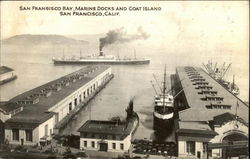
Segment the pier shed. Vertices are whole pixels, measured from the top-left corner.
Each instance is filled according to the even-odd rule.
[[[178,156],[187,157],[187,156],[201,158],[215,157],[219,158],[240,157],[248,156],[246,150],[248,146],[244,143],[248,140],[249,131],[248,133],[249,115],[249,106],[244,103],[241,99],[236,96],[207,73],[201,68],[188,66],[186,67],[177,67],[175,75],[172,75],[172,84],[179,83],[178,87],[174,87],[174,95],[181,91],[183,91],[175,98],[174,105],[176,110],[178,110],[176,137],[178,144]],[[231,143],[236,143],[240,145],[233,146]]]
[[[5,137],[9,142],[11,144],[32,145],[39,144],[44,144],[51,139],[52,135],[55,134],[54,128],[56,124],[66,117],[72,111],[80,106],[82,106],[82,102],[104,84],[108,82],[112,76],[111,69],[109,66],[97,66],[93,65],[91,66],[87,66],[77,71],[55,80],[47,83],[43,85],[21,94],[11,99],[9,102],[13,103],[17,103],[23,107],[22,111],[16,114],[9,119],[5,121]]]
[[[6,66],[0,66],[0,85],[12,80],[16,78],[17,76],[15,75],[15,71],[13,69]]]

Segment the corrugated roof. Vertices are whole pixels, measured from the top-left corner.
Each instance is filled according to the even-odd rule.
[[[49,87],[58,83],[73,76],[90,72],[88,75],[80,79],[76,79],[75,83],[71,81],[69,85],[67,86],[63,86],[62,85],[61,90],[57,91],[53,90],[51,95],[47,97],[43,96],[39,96],[39,102],[34,104],[20,104],[24,106],[23,111],[15,115],[10,119],[6,121],[7,125],[9,123],[17,122],[15,123],[20,123],[20,122],[29,124],[32,123],[41,123],[49,119],[53,114],[49,113],[48,110],[64,99],[78,89],[93,79],[105,70],[109,68],[109,66],[97,66],[91,65],[93,66],[88,66],[81,69],[75,72],[60,78],[33,89],[29,91],[23,93],[11,99],[10,102],[16,102],[24,100],[27,97],[36,93],[45,88]]]
[[[244,102],[234,95],[215,80],[202,69],[198,67],[177,67],[176,71],[177,75],[181,81],[181,85],[182,85],[189,108],[185,110],[179,112],[179,117],[181,121],[206,121],[213,120],[213,117],[222,114],[226,112],[231,112],[229,113],[235,114],[236,110],[237,100],[239,105],[238,110],[238,116],[240,117],[248,123],[249,121],[248,115],[249,113],[249,107]],[[224,101],[210,101],[202,100],[206,95],[197,93],[202,89],[197,89],[199,84],[196,84],[199,82],[193,82],[191,76],[199,76],[206,81],[202,81],[204,85],[212,88],[211,90],[218,93],[214,97],[222,97]],[[220,105],[231,106],[231,109],[208,109],[207,106],[212,104],[210,103]],[[196,78],[198,77],[193,77]]]
[[[0,66],[0,75],[5,73],[13,71],[14,70],[6,66]]]

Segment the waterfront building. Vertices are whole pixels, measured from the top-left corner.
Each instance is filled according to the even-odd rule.
[[[129,153],[131,146],[132,135],[133,135],[137,128],[139,123],[139,118],[137,114],[133,110],[133,101],[130,101],[128,108],[126,109],[127,115],[125,121],[121,121],[120,118],[115,117],[114,119],[109,121],[95,120],[89,120],[82,125],[78,130],[79,133],[80,131],[80,149],[85,150],[106,152],[117,153],[115,154],[120,153],[120,154],[125,152]]]
[[[195,67],[178,67],[176,70],[176,74],[171,76],[172,86],[175,85],[173,92],[175,94],[180,93],[175,99],[175,107],[178,111],[178,118],[175,123],[177,128],[176,133],[176,139],[178,143],[178,156],[183,157],[192,157],[203,158],[214,157],[221,158],[236,157],[243,158],[247,156],[248,142],[249,106],[219,83],[201,68]]]
[[[0,102],[0,119],[3,123],[4,122],[9,119],[16,114],[22,111],[23,110],[23,106],[20,105],[20,104],[12,102]]]
[[[126,124],[125,122],[113,121],[104,121],[88,120],[83,126],[79,128],[80,136],[80,149],[89,150],[101,151],[108,152],[128,152],[129,149],[131,145],[131,138],[130,131],[125,131],[126,129]]]
[[[15,75],[15,71],[12,69],[8,67],[4,66],[0,66],[0,85],[5,83],[16,78],[17,76]]]
[[[112,77],[111,68],[108,66],[96,66],[87,66],[77,71],[65,76],[28,91],[21,94],[11,99],[8,103],[15,103],[22,106],[23,108],[21,111],[14,115],[9,119],[5,121],[5,139],[11,144],[32,145],[39,144],[43,144],[50,140],[53,134],[55,134],[54,127],[58,124],[67,116],[73,111],[78,108],[82,106],[86,99],[98,90],[102,86],[106,84]]]

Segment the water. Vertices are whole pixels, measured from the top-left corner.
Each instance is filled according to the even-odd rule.
[[[115,116],[125,117],[125,110],[130,99],[134,97],[134,109],[138,113],[140,120],[140,125],[135,135],[136,138],[152,138],[153,110],[153,98],[155,94],[150,82],[153,78],[154,73],[160,82],[162,78],[164,66],[166,64],[168,79],[170,74],[175,73],[175,67],[181,65],[192,65],[201,66],[201,62],[196,62],[201,57],[193,55],[168,53],[166,56],[166,50],[163,50],[155,48],[151,48],[138,51],[141,57],[146,56],[151,59],[150,65],[127,66],[127,65],[112,66],[112,71],[115,76],[113,80],[84,108],[77,114],[77,118],[76,118],[70,122],[62,133],[65,134],[78,134],[77,130],[87,119],[100,120],[107,120]],[[77,65],[73,66],[68,65],[62,66],[55,66],[52,62],[52,57],[61,56],[61,51],[57,50],[54,48],[46,48],[32,49],[21,52],[17,49],[7,47],[2,49],[1,61],[3,65],[7,65],[15,70],[19,78],[4,85],[0,86],[0,97],[1,101],[5,101],[23,92],[72,72],[81,68],[82,66]]]

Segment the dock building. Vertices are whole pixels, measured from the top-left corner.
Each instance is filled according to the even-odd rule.
[[[78,130],[79,133],[80,131],[80,149],[90,151],[94,151],[96,154],[96,156],[101,155],[106,152],[116,156],[124,153],[128,153],[131,148],[132,135],[133,135],[137,128],[139,123],[139,118],[137,114],[133,110],[133,101],[130,101],[128,108],[126,109],[127,115],[125,120],[121,121],[120,118],[115,117],[115,119],[108,121],[98,120],[100,121],[94,120],[89,120],[82,125]],[[101,154],[97,153],[101,151]]]
[[[20,106],[21,111],[13,115],[5,121],[4,126],[5,139],[11,144],[31,145],[40,144],[49,141],[54,133],[54,127],[72,111],[81,105],[84,101],[86,99],[100,87],[106,84],[113,76],[111,72],[111,68],[108,66],[96,66],[87,66],[77,71],[65,76],[23,93],[11,99],[7,104],[13,103]]]
[[[6,66],[0,66],[0,85],[12,80],[16,78],[17,78],[17,77],[14,70],[13,69]]]
[[[126,123],[122,122],[114,121],[101,121],[89,120],[78,130],[80,133],[80,148],[82,149],[99,151],[110,152],[128,152],[129,149],[131,145],[131,138],[130,133],[129,131],[125,131],[126,129]]]
[[[180,93],[175,99],[174,105],[178,111],[176,123],[177,130],[176,131],[176,139],[178,143],[178,156],[183,157],[187,157],[208,158],[209,156],[218,158],[239,157],[247,157],[248,141],[249,107],[240,99],[229,91],[222,85],[218,83],[218,82],[202,69],[197,67],[177,67],[176,74],[171,75],[171,82],[174,87],[174,94]]]

